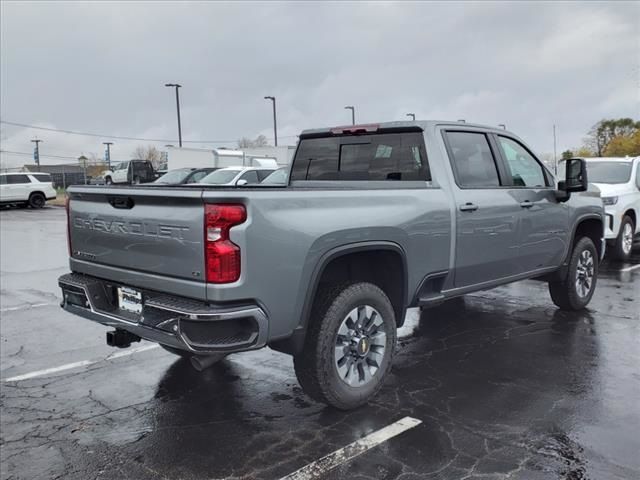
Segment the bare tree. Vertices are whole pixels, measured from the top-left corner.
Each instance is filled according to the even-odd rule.
[[[154,146],[145,146],[141,145],[136,147],[133,153],[133,156],[135,159],[148,160],[152,163],[154,169],[158,169],[162,160],[162,153],[159,149]]]
[[[246,137],[242,137],[238,142],[238,148],[248,148],[263,147],[268,145],[267,139],[264,135],[260,135],[253,140]]]

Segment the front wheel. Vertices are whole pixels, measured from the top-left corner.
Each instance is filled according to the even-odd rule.
[[[348,410],[363,405],[378,392],[391,367],[396,341],[396,321],[393,308],[386,294],[377,286],[364,282],[344,285],[331,290],[323,290],[315,301],[303,351],[294,357],[294,365],[297,378],[304,391],[314,399],[342,410]]]
[[[624,216],[621,223],[619,233],[614,246],[613,253],[615,257],[619,260],[625,261],[628,260],[632,253],[634,234],[635,226],[632,218],[628,216]]]
[[[556,306],[564,310],[579,310],[584,308],[590,301],[594,293],[597,281],[598,269],[599,264],[598,259],[598,253],[592,240],[587,237],[582,237],[575,245],[572,252],[565,278],[561,281],[549,283],[549,289],[552,300]]]
[[[105,180],[105,184],[108,185],[112,185],[113,183],[112,178],[110,177],[106,177]]]

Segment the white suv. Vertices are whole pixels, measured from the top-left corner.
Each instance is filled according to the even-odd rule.
[[[640,157],[632,158],[611,158],[586,158],[587,164],[587,175],[589,183],[593,183],[600,189],[606,215],[605,236],[608,241],[608,247],[612,249],[614,256],[622,260],[628,259],[632,251],[634,236],[640,232]]]
[[[52,185],[51,175],[44,173],[0,173],[0,204],[4,205],[9,204],[26,204],[34,208],[40,208],[44,207],[47,200],[51,200],[56,198],[56,192]]]

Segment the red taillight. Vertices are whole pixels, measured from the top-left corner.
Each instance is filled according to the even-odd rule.
[[[72,256],[71,237],[70,211],[70,199],[68,195],[66,195],[65,198],[65,205],[67,220],[67,238],[68,252],[69,256]]]
[[[205,246],[206,280],[210,283],[229,283],[239,280],[241,269],[241,255],[240,248],[229,239],[230,228],[246,221],[246,210],[243,204],[219,204],[217,205],[205,205]]]

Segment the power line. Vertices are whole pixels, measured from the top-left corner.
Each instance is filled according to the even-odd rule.
[[[24,152],[20,152],[4,150],[0,150],[0,153],[4,153],[8,154],[25,156],[32,157],[34,153]],[[52,158],[63,159],[78,160],[78,157],[62,156],[56,155],[40,154],[40,157]]]
[[[175,142],[175,139],[155,139],[135,137],[121,136],[94,133],[44,127],[1,120],[0,123],[13,126],[46,131],[76,135],[125,140],[139,141],[158,142],[168,143]],[[183,143],[202,144],[229,143],[236,143],[238,140],[183,140]],[[294,138],[298,136],[293,135],[291,136],[280,137],[282,138]]]

